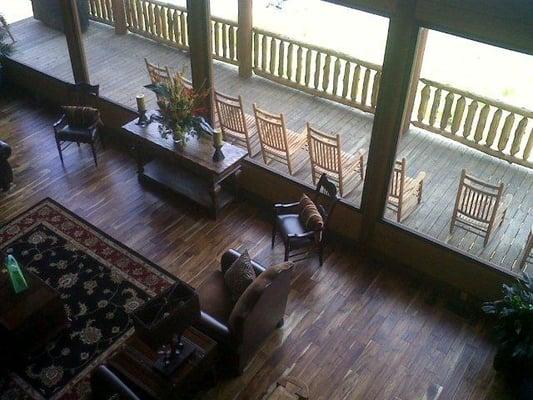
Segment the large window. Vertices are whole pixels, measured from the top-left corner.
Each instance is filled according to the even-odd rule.
[[[531,187],[533,183],[533,57],[430,30],[425,52],[419,81],[416,85],[416,94],[410,126],[402,133],[397,152],[397,160],[392,176],[385,217],[406,227],[498,267],[516,272],[528,267],[520,262],[533,222]]]

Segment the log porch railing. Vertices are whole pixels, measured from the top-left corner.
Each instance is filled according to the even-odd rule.
[[[499,158],[528,167],[533,169],[533,112],[427,79],[420,79],[417,100],[418,108],[413,112],[412,125],[436,133]],[[255,74],[282,84],[371,113],[375,112],[381,76],[381,66],[357,59],[346,54],[294,40],[281,35],[252,27],[252,67]],[[189,48],[186,8],[156,0],[89,0],[91,19],[116,26],[117,32],[129,31],[170,46],[185,50]],[[235,22],[216,17],[211,17],[213,58],[235,65],[239,65],[238,48],[239,26]],[[125,18],[115,18],[116,10],[124,10]],[[125,26],[117,27],[121,20]]]
[[[420,83],[421,88],[418,98],[418,108],[412,122],[415,126],[441,135],[499,158],[528,167],[533,167],[533,112],[522,108],[516,107],[479,95],[426,79],[421,78]]]

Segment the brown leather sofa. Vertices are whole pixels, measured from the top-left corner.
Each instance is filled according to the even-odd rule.
[[[257,262],[252,261],[257,277],[234,305],[231,295],[225,284],[224,273],[241,254],[231,248],[221,257],[221,270],[213,272],[204,283],[197,290],[202,311],[200,320],[195,326],[200,330],[217,341],[220,347],[222,367],[226,370],[240,374],[268,336],[277,328],[282,327],[290,285],[290,277],[293,263],[287,262],[266,269]]]

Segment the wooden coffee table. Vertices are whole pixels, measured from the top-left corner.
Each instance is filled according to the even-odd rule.
[[[5,354],[11,359],[21,361],[32,352],[44,347],[48,342],[68,325],[63,304],[59,297],[59,293],[30,271],[23,271],[29,287],[23,292],[16,294],[12,286],[6,268],[2,267],[0,271],[0,353]]]
[[[215,366],[217,345],[215,341],[194,328],[190,327],[184,332],[182,340],[187,340],[196,347],[196,351],[170,377],[166,377],[156,371],[152,367],[159,355],[147,345],[135,334],[127,340],[122,349],[106,362],[109,368],[121,378],[136,393],[141,393],[141,399],[182,399],[184,395],[189,394],[197,390],[201,383],[204,388],[204,379],[216,380]]]

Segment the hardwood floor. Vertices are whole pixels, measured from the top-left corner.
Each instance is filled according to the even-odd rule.
[[[337,246],[327,252],[324,266],[319,269],[317,260],[299,263],[295,269],[284,327],[272,335],[240,378],[222,382],[208,393],[207,399],[261,399],[283,374],[295,375],[309,385],[312,399],[347,399],[420,400],[428,391],[442,390],[439,399],[490,399],[503,398],[491,366],[494,352],[483,322],[464,319],[448,310],[445,300],[430,284],[391,268],[365,260],[352,248]],[[194,286],[199,285],[218,264],[220,256],[227,247],[248,248],[253,256],[267,265],[282,260],[282,245],[270,250],[270,223],[263,213],[252,205],[243,203],[229,207],[216,222],[185,201],[161,196],[144,189],[137,180],[133,161],[127,155],[112,148],[98,149],[99,167],[94,167],[89,148],[72,146],[65,153],[65,169],[60,166],[51,127],[56,115],[20,97],[2,96],[0,100],[0,137],[12,145],[16,185],[9,193],[0,195],[0,225],[48,195],[101,229]]]

